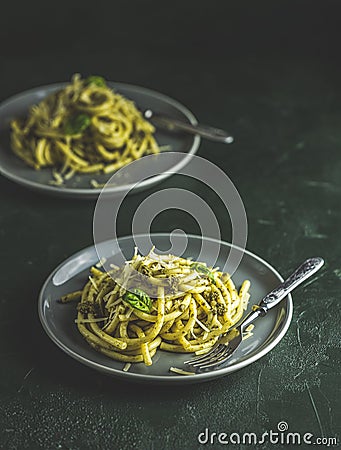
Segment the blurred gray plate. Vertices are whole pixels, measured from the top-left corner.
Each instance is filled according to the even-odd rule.
[[[41,87],[26,91],[7,100],[0,105],[0,173],[11,180],[32,189],[54,195],[81,198],[97,198],[101,188],[91,188],[90,180],[94,179],[101,184],[106,183],[113,174],[80,174],[65,182],[65,187],[55,186],[48,183],[53,179],[52,170],[48,168],[36,171],[28,166],[11,151],[10,142],[10,121],[17,117],[23,117],[27,114],[29,107],[40,102],[43,98],[55,91],[63,87],[68,83],[61,83]],[[120,83],[108,82],[109,86],[126,97],[134,101],[140,110],[150,108],[155,111],[162,113],[174,118],[186,121],[194,125],[198,123],[195,117],[184,105],[162,94],[146,88]],[[187,134],[177,134],[160,130],[157,130],[155,136],[159,146],[169,146],[171,152],[178,152],[183,156],[178,164],[167,167],[160,166],[161,174],[143,181],[137,187],[133,188],[131,192],[148,188],[168,177],[173,173],[178,171],[190,161],[192,155],[196,153],[200,143],[200,137]],[[129,170],[127,170],[119,185],[108,188],[107,193],[114,195],[126,190],[129,185]],[[139,166],[143,174],[143,157]]]
[[[93,246],[80,251],[63,262],[49,276],[40,292],[38,309],[41,322],[48,336],[66,353],[80,362],[102,372],[132,381],[175,384],[202,382],[229,374],[250,364],[262,357],[278,344],[285,334],[290,324],[293,310],[291,295],[276,307],[269,311],[268,315],[256,322],[253,336],[244,342],[226,367],[195,375],[178,375],[168,371],[171,366],[189,370],[182,364],[188,358],[189,354],[179,354],[158,350],[153,359],[153,365],[148,367],[141,363],[132,364],[128,372],[123,372],[124,363],[115,361],[93,350],[81,336],[74,321],[77,315],[75,303],[63,304],[56,302],[61,296],[75,290],[81,289],[88,277],[90,267],[98,262],[98,256]],[[249,252],[233,247],[243,255],[239,267],[232,277],[238,288],[244,279],[249,279],[251,283],[249,309],[278,284],[283,278],[265,261]],[[211,239],[193,235],[187,235],[188,241],[184,256],[196,258],[199,253],[203,241],[210,246],[220,245],[220,252],[217,262],[212,254],[208,250],[205,261],[208,265],[213,264],[222,268],[233,245]],[[151,238],[157,249],[166,250],[169,246],[169,234],[138,235],[139,242]],[[133,236],[119,238],[117,242],[126,259],[131,259],[134,252],[135,242]],[[107,248],[107,257],[112,259],[113,242],[102,242],[100,252],[104,254]],[[176,239],[177,235],[173,233],[171,239]],[[178,236],[183,240],[183,234]],[[112,260],[115,261],[115,253]]]

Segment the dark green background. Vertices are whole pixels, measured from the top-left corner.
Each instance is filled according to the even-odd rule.
[[[294,317],[287,335],[271,353],[252,365],[228,377],[204,384],[175,388],[125,384],[84,367],[67,356],[51,343],[41,328],[37,315],[37,296],[43,281],[54,267],[74,252],[92,243],[92,218],[95,202],[57,199],[31,192],[0,178],[1,213],[0,218],[1,284],[0,307],[0,447],[4,449],[199,449],[197,435],[207,427],[213,432],[261,432],[276,428],[279,421],[288,421],[290,431],[333,437],[340,434],[340,314],[339,301],[341,277],[340,242],[341,105],[340,8],[337,1],[150,1],[127,1],[59,2],[10,2],[4,5],[0,21],[1,67],[0,99],[4,99],[27,88],[69,79],[72,73],[101,74],[109,79],[143,85],[168,94],[188,106],[202,122],[229,129],[237,139],[231,147],[203,141],[198,153],[223,168],[236,185],[244,201],[249,221],[248,248],[266,259],[285,276],[308,256],[322,255],[327,262],[316,278],[294,293]],[[195,231],[194,223],[188,216],[163,214],[154,223],[155,232],[178,228]],[[138,204],[149,195],[149,191],[129,198],[119,221],[120,235],[130,234],[130,220]],[[162,184],[163,188],[179,186],[196,191],[208,202],[214,197],[199,184],[174,176]],[[225,212],[213,204],[225,240],[231,239]],[[283,448],[269,444],[261,448]],[[224,448],[253,448],[239,445]]]

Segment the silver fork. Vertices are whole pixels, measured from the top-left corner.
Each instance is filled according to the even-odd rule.
[[[218,341],[210,351],[204,355],[187,361],[183,363],[192,366],[199,370],[206,369],[211,369],[224,363],[232,356],[243,340],[243,334],[247,328],[251,324],[259,317],[264,317],[268,311],[282,301],[290,292],[320,269],[324,265],[324,261],[321,257],[309,258],[293,272],[291,276],[264,297],[259,304],[253,306],[251,311],[238,326],[220,337]]]
[[[199,135],[202,137],[215,141],[227,144],[231,144],[235,139],[227,132],[223,130],[213,127],[206,125],[200,124],[194,125],[190,123],[185,121],[172,118],[163,114],[157,113],[151,110],[152,109],[148,109],[143,112],[145,118],[152,121],[158,126],[170,131],[184,131],[193,134]]]

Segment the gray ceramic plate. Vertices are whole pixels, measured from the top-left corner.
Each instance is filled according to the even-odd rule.
[[[0,105],[0,173],[13,181],[29,188],[54,195],[82,198],[96,198],[102,189],[91,188],[90,180],[94,178],[101,184],[106,183],[113,174],[89,175],[85,174],[77,176],[66,182],[65,187],[54,186],[48,183],[52,178],[51,168],[37,171],[25,165],[10,149],[10,121],[16,117],[25,116],[29,107],[40,102],[45,97],[54,91],[63,87],[67,83],[62,83],[36,88],[22,93],[12,97]],[[118,92],[135,102],[140,110],[149,108],[174,118],[183,120],[195,125],[197,121],[193,114],[184,106],[178,102],[164,95],[146,88],[126,84],[109,82],[108,84]],[[200,137],[187,134],[177,134],[158,130],[155,135],[159,146],[168,146],[172,152],[178,152],[183,156],[176,166],[160,167],[161,174],[150,178],[140,183],[138,187],[132,189],[132,191],[145,189],[168,177],[173,173],[178,171],[188,163],[192,155],[196,153],[200,143]],[[118,194],[129,187],[129,171],[122,180],[122,184],[108,188],[107,192],[113,195]],[[140,169],[144,174],[142,158]]]
[[[98,257],[94,246],[82,250],[69,258],[57,267],[50,275],[46,281],[40,293],[39,300],[39,316],[42,324],[49,337],[64,351],[69,355],[84,364],[105,373],[132,381],[160,383],[192,383],[205,381],[229,374],[250,364],[262,357],[279,343],[285,334],[290,324],[293,308],[292,299],[290,295],[256,323],[253,336],[244,342],[226,367],[195,375],[178,375],[168,371],[171,366],[186,369],[183,363],[190,355],[171,353],[159,350],[153,359],[153,365],[148,367],[141,363],[133,364],[128,372],[122,372],[124,364],[110,359],[92,349],[80,335],[74,322],[76,315],[75,304],[61,304],[57,301],[62,295],[81,288],[87,279],[89,267],[98,262]],[[233,278],[238,287],[244,279],[249,279],[251,283],[251,298],[249,304],[249,309],[278,284],[282,279],[278,272],[265,261],[249,252],[233,247],[243,254],[241,262]],[[218,241],[193,235],[187,235],[188,243],[185,256],[194,258],[199,254],[203,240],[210,248],[210,242],[215,247]],[[126,258],[130,259],[134,252],[135,241],[132,236],[118,239],[118,244]],[[156,248],[166,250],[169,246],[169,234],[152,234],[151,238]],[[220,241],[220,254],[216,265],[222,267],[233,245]],[[107,257],[112,258],[112,243],[103,242],[100,251],[104,255],[107,248]],[[205,259],[208,265],[214,263],[212,254],[208,251]],[[150,235],[139,235],[139,242],[149,239]],[[172,239],[177,239],[177,234],[172,234]],[[178,236],[183,240],[183,234]]]

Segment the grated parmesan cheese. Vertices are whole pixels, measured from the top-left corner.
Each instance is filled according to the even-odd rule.
[[[209,333],[210,331],[200,320],[196,318],[195,320],[198,324],[205,332]]]
[[[89,275],[89,279],[92,284],[98,293],[98,287],[96,283],[92,277],[90,276]]]

